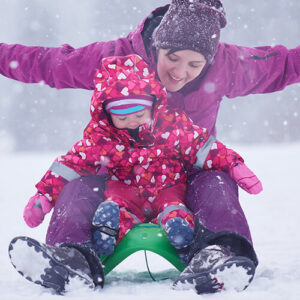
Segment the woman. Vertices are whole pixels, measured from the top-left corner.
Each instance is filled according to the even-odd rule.
[[[51,87],[59,88],[75,88],[94,89],[93,77],[101,59],[107,56],[137,53],[157,72],[159,78],[168,91],[168,104],[183,109],[196,124],[207,128],[212,135],[216,135],[215,125],[220,103],[224,95],[230,98],[255,93],[265,93],[278,91],[290,84],[300,82],[300,47],[289,50],[282,46],[253,48],[240,47],[219,42],[220,30],[227,24],[222,4],[219,0],[173,0],[171,5],[155,9],[128,37],[108,42],[98,42],[76,50],[67,44],[57,48],[34,47],[0,44],[0,72],[5,76],[25,82],[38,82],[42,80]],[[229,265],[236,260],[236,265],[245,270],[250,266],[251,271],[245,282],[235,282],[237,290],[245,288],[252,279],[258,262],[253,247],[248,225],[239,203],[237,186],[226,173],[213,171],[207,172],[191,171],[188,180],[187,204],[199,221],[193,244],[189,249],[190,261],[188,266],[179,277],[175,284],[179,282],[188,287],[194,286],[198,293],[218,291],[223,288],[223,284],[215,281],[213,274]],[[64,188],[57,202],[47,233],[47,244],[52,245],[65,242],[81,243],[91,239],[91,221],[98,204],[103,200],[104,175],[74,179]],[[17,61],[19,66],[13,70],[10,66],[10,61]]]

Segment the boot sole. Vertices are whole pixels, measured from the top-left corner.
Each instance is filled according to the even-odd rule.
[[[47,253],[47,249],[37,241],[31,238],[21,236],[13,239],[10,244],[8,250],[10,259],[12,264],[19,274],[20,274],[28,280],[36,284],[49,288],[54,289],[57,294],[63,293],[65,285],[69,283],[70,279],[76,278],[93,289],[95,286],[93,282],[83,274],[72,269],[60,262],[59,260]],[[47,279],[50,270],[51,274],[55,274],[55,281]]]
[[[185,276],[182,276],[176,279],[173,285],[173,289],[195,289],[198,294],[209,293],[213,293],[224,290],[232,290],[241,291],[247,288],[253,279],[255,271],[255,266],[253,262],[249,259],[245,257],[235,257],[230,259],[225,263],[221,265],[216,267],[210,271],[198,273],[189,274]]]

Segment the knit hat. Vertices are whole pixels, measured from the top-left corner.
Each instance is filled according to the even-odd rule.
[[[212,62],[215,55],[217,53],[220,36],[220,29],[226,27],[226,21],[225,12],[222,4],[220,0],[173,0],[168,10],[164,16],[160,24],[153,33],[153,44],[156,48],[186,50],[192,50],[201,53],[206,59],[208,63]]]
[[[108,113],[116,115],[127,115],[139,112],[147,108],[152,109],[153,102],[154,98],[152,96],[148,95],[140,95],[138,96],[132,96],[128,98],[116,98],[110,99],[105,101],[105,108]]]
[[[148,66],[142,59],[141,57],[135,54],[125,56],[115,56],[102,59],[100,69],[98,69],[94,78],[95,88],[96,86],[95,92],[94,103],[92,103],[92,112],[96,107],[100,109],[99,104],[99,99],[105,109],[108,113],[119,115],[128,115],[148,108],[152,108],[154,99],[153,95],[158,99],[167,101],[167,98],[165,89],[160,82],[155,79],[155,73],[149,71]]]

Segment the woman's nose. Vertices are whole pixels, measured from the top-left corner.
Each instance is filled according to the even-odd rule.
[[[184,65],[180,64],[176,66],[173,71],[173,77],[174,75],[177,79],[181,79],[185,77],[186,73],[186,67]]]

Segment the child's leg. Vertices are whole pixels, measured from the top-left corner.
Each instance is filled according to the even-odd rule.
[[[94,216],[93,221],[94,232],[93,235],[93,241],[99,254],[110,254],[114,251],[114,247],[127,232],[138,223],[143,222],[133,213],[131,213],[131,204],[136,202],[138,200],[136,191],[132,188],[120,182],[115,181],[111,184],[108,184],[105,193],[107,200],[100,204],[97,209]]]
[[[184,203],[185,195],[185,184],[179,184],[164,190],[160,192],[156,199],[154,204],[159,207],[157,219],[155,221],[160,225],[166,230],[167,236],[172,245],[177,249],[180,255],[180,249],[184,249],[190,245],[193,239],[194,229],[193,215],[186,207]],[[184,262],[188,257],[181,257]]]

